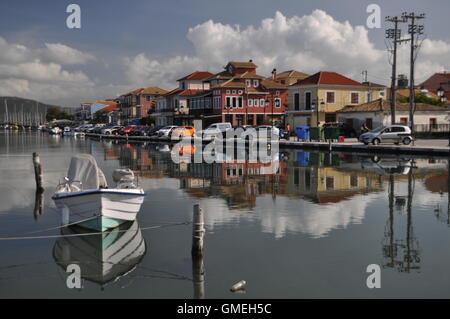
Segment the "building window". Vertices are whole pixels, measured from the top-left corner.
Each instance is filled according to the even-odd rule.
[[[232,94],[236,94],[236,90],[232,90]]]
[[[240,97],[238,99],[238,106],[239,108],[243,108],[243,99],[244,98]]]
[[[260,99],[260,107],[264,107],[265,105],[265,100],[264,99]]]
[[[238,94],[242,95],[240,94],[243,94],[243,92],[244,91],[240,90],[239,89]]]
[[[356,175],[351,175],[350,178],[350,187],[353,188],[357,188],[358,186],[358,176]]]
[[[257,107],[259,106],[259,101],[260,100],[256,99],[254,101],[254,106]]]
[[[248,80],[247,78],[246,83],[246,87],[251,87],[251,80]]]
[[[280,95],[280,91],[276,91],[276,95]]]
[[[236,97],[233,97],[232,100],[232,107],[235,108],[237,107],[237,104]]]
[[[226,94],[230,94],[230,90],[226,90]]]
[[[226,97],[226,108],[230,108],[231,106],[231,98],[230,97]]]
[[[253,105],[253,100],[252,99],[248,99],[247,103],[249,107],[252,107]]]
[[[333,190],[334,188],[334,177],[326,177],[326,189],[329,190]]]
[[[335,102],[335,92],[327,92],[326,95],[326,101],[327,101],[326,103],[330,104],[334,104]]]
[[[384,97],[385,96],[385,92],[383,91],[382,90],[379,94],[380,97]]]
[[[253,80],[253,85],[254,87],[258,87],[259,83],[259,81],[257,80]]]
[[[435,118],[430,118],[429,121],[429,125],[432,127],[436,127],[437,125],[437,119]]]
[[[299,110],[300,108],[300,95],[299,93],[295,93],[294,96],[294,108],[295,110]]]
[[[150,96],[146,96],[146,101],[149,102],[150,102],[151,98]]]
[[[275,98],[275,107],[277,108],[281,107],[281,101],[278,97],[276,100]]]
[[[351,104],[359,104],[359,93],[355,92],[352,92],[351,95]]]

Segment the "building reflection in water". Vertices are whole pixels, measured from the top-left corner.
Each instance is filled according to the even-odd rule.
[[[385,196],[385,190],[390,194],[389,210],[406,211],[408,231],[395,245],[386,244],[387,256],[391,257],[405,247],[406,251],[404,261],[415,260],[414,254],[419,252],[413,230],[413,220],[411,211],[414,192],[414,176],[419,174],[426,188],[428,179],[436,175],[441,176],[447,173],[446,162],[429,159],[418,159],[414,160],[393,156],[366,156],[360,155],[295,151],[273,154],[274,161],[269,163],[228,160],[220,163],[198,163],[188,162],[174,163],[171,158],[171,145],[117,143],[105,152],[105,159],[119,159],[120,165],[131,168],[143,178],[174,178],[179,180],[179,187],[192,197],[200,199],[222,199],[228,210],[240,211],[244,214],[248,211],[258,210],[263,227],[273,227],[272,232],[284,229],[277,237],[281,236],[287,230],[304,232],[316,238],[326,235],[330,230],[344,227],[348,224],[362,222],[369,201]],[[207,223],[222,222],[228,214],[216,205],[214,210],[217,216],[209,213]],[[394,184],[410,184],[409,189],[402,192],[394,192],[391,180],[391,174]],[[282,219],[274,217],[275,210],[284,209]],[[387,236],[394,238],[395,234],[388,225]],[[277,201],[280,205],[268,205],[267,198]],[[184,150],[189,154],[200,151],[193,148]],[[411,269],[415,266],[410,263],[404,267]],[[257,205],[257,200],[265,204]]]
[[[66,236],[57,240],[53,249],[53,256],[56,263],[65,271],[70,264],[76,264],[80,266],[82,278],[98,284],[102,286],[117,279],[122,276],[127,275],[140,263],[146,252],[146,244],[137,221],[125,223],[109,232],[102,234],[82,236],[91,231],[78,226],[73,226],[62,228],[61,235]]]

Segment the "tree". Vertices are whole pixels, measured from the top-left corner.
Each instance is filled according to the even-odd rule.
[[[438,99],[427,96],[425,93],[418,93],[420,94],[415,94],[415,98],[414,99],[416,103],[421,103],[439,106],[446,106],[446,103],[441,101]],[[402,97],[397,99],[401,103],[409,103],[409,97]]]
[[[55,119],[58,120],[64,119],[71,120],[73,119],[73,116],[65,111],[63,111],[58,107],[49,107],[47,110],[46,120],[51,121]]]

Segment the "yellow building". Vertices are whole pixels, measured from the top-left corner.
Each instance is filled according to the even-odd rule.
[[[287,119],[292,128],[299,126],[313,126],[321,125],[326,122],[337,122],[336,112],[347,105],[357,105],[380,98],[386,98],[386,87],[368,82],[364,84],[356,81],[334,72],[326,72],[322,71],[297,82],[289,87],[289,93]]]

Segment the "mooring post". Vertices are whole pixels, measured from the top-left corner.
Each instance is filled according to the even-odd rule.
[[[36,185],[37,189],[36,187],[37,192],[43,192],[44,190],[42,183],[43,178],[42,177],[43,174],[40,160],[39,153],[38,155],[35,151],[33,154],[33,162],[35,174]]]
[[[191,252],[193,256],[203,256],[203,251],[204,243],[203,239],[205,231],[204,227],[204,223],[203,210],[196,203],[193,207],[193,223],[192,244],[192,248]]]

